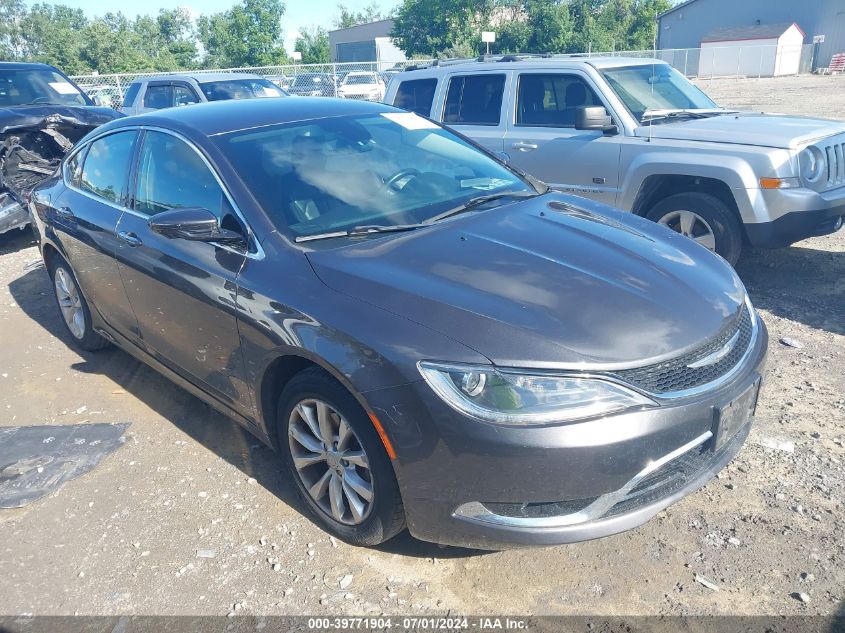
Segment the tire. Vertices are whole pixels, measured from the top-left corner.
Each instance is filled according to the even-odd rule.
[[[698,217],[694,225],[696,231],[705,227],[711,231],[715,242],[713,249],[703,234],[696,240],[697,233],[689,236],[717,253],[733,266],[738,261],[742,246],[742,227],[734,211],[720,199],[708,194],[697,192],[686,192],[672,195],[658,202],[646,215],[648,219],[666,225],[680,233],[680,213],[691,212]]]
[[[65,260],[58,258],[50,267],[50,277],[53,284],[53,291],[65,329],[76,346],[83,350],[92,352],[100,350],[108,346],[110,342],[94,331],[92,321],[90,309],[85,298],[79,288],[77,280],[70,267]],[[71,310],[74,316],[68,315]]]
[[[352,395],[336,380],[319,368],[310,368],[299,373],[289,381],[279,398],[276,426],[280,451],[287,470],[293,479],[300,497],[314,519],[324,530],[346,542],[358,546],[375,546],[392,538],[405,528],[405,517],[401,496],[392,466],[376,430],[366,413]],[[327,405],[338,416],[330,416],[332,423],[337,425],[337,438],[342,435],[342,420],[346,421],[354,435],[344,445],[346,449],[326,458],[325,440],[314,451],[308,450],[295,436],[307,441],[308,446],[326,435],[316,416],[319,403]],[[362,449],[368,469],[355,462],[331,463],[340,455],[356,455],[358,448]],[[331,513],[337,510],[331,490],[332,486],[345,504],[341,520]],[[367,505],[366,512],[355,516],[352,509],[357,505],[353,497]],[[315,433],[302,413],[304,407],[320,433]],[[366,500],[362,482],[371,484],[371,501]],[[308,491],[316,486],[317,494],[324,492],[318,499]],[[325,477],[329,478],[324,491],[320,483]],[[316,461],[319,450],[324,456],[322,460]],[[311,460],[314,464],[302,466]],[[343,483],[334,484],[336,478]]]

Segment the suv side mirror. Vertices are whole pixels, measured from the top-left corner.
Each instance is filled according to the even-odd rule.
[[[216,215],[207,209],[198,207],[186,207],[169,209],[150,218],[148,224],[152,231],[168,238],[175,238],[195,241],[229,243],[244,243],[245,239],[239,232],[222,228]]]
[[[596,130],[616,134],[618,130],[604,106],[585,106],[577,108],[575,127],[576,130]]]

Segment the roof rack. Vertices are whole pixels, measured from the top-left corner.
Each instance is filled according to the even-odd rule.
[[[412,71],[441,66],[448,66],[471,63],[506,63],[533,60],[577,58],[587,58],[593,56],[589,53],[547,53],[513,53],[497,55],[481,55],[476,57],[462,58],[436,59],[429,63],[420,64],[416,64],[406,67],[404,71]]]

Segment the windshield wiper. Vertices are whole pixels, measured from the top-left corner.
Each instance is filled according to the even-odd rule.
[[[426,220],[424,224],[430,224],[463,213],[470,211],[485,203],[506,197],[525,198],[529,198],[536,197],[543,194],[536,191],[506,191],[479,196],[475,197],[460,205]]]
[[[473,209],[484,203],[506,197],[527,198],[543,195],[535,191],[507,191],[474,197],[459,206],[419,223],[391,225],[360,225],[348,230],[327,232],[310,235],[297,236],[294,241],[298,243],[342,237],[360,236],[375,233],[384,233],[408,231],[429,226],[441,220]]]
[[[646,110],[642,115],[642,121],[652,121],[657,119],[686,117],[700,119],[730,113],[731,111],[719,109],[717,110],[700,110],[678,109],[676,110]]]
[[[365,235],[373,233],[383,233],[407,231],[423,227],[429,225],[426,223],[417,223],[415,224],[385,225],[363,225],[354,227],[348,230],[329,232],[311,235],[299,236],[294,239],[296,243],[341,237],[345,237]]]

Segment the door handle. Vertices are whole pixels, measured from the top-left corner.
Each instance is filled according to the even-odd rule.
[[[121,231],[117,233],[117,237],[121,240],[125,242],[131,247],[136,247],[142,245],[142,241],[135,233],[126,231]]]
[[[71,218],[76,217],[70,207],[64,206],[60,207],[56,208],[56,215],[63,218]]]
[[[512,148],[523,152],[530,151],[537,149],[538,145],[534,143],[519,141],[521,142],[516,142],[512,144]]]

